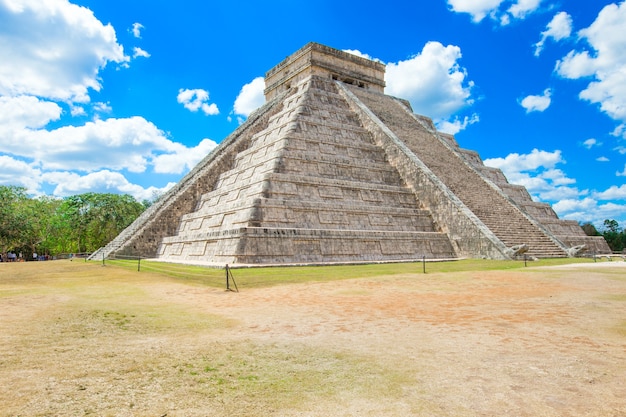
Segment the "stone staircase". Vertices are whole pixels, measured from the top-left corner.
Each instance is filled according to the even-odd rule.
[[[508,247],[524,244],[529,246],[528,255],[545,258],[550,257],[566,257],[567,253],[563,245],[544,231],[540,225],[535,224],[501,193],[485,180],[473,169],[442,139],[438,135],[434,127],[422,118],[417,117],[402,103],[391,97],[352,87],[349,90],[384,123],[488,228]]]
[[[550,205],[546,203],[534,201],[525,187],[520,185],[510,184],[500,169],[485,166],[481,159],[475,151],[460,149],[451,135],[441,135],[448,136],[447,140],[465,161],[469,163],[477,172],[497,186],[516,206],[546,229],[568,248],[575,249],[569,254],[578,255],[584,253],[588,255],[595,254],[607,254],[612,252],[603,236],[587,236],[577,221],[560,219]]]

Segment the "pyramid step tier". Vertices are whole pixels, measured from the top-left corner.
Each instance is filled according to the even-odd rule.
[[[183,239],[176,236],[163,239],[157,255],[161,259],[174,262],[202,262],[250,264],[354,262],[397,261],[418,260],[425,256],[429,259],[447,259],[457,257],[446,235],[432,232],[390,232],[314,229],[260,228],[247,227],[206,233],[201,232]]]
[[[344,201],[329,203],[317,201],[258,198],[253,200],[243,201],[238,200],[232,203],[222,205],[212,210],[209,215],[201,211],[194,212],[182,216],[178,234],[183,235],[201,230],[229,227],[244,227],[250,225],[261,227],[277,227],[345,229],[392,231],[433,231],[432,220],[428,211],[415,208],[407,208],[379,205],[368,205],[361,202],[350,202]]]

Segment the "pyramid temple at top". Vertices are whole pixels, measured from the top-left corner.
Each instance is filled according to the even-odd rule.
[[[383,94],[385,65],[316,43],[309,43],[266,73],[266,102],[179,182],[109,244],[91,256],[97,259],[114,254],[135,255],[182,263],[247,264],[289,264],[396,261],[477,257],[508,260],[520,253],[539,258],[572,256],[582,248],[595,253],[611,253],[603,237],[587,237],[576,221],[560,220],[548,204],[535,202],[523,186],[510,184],[500,170],[485,166],[477,153],[460,148],[453,136],[438,132],[429,118],[414,114],[408,101]]]

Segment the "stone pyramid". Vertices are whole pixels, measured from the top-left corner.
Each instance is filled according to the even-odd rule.
[[[524,187],[509,184],[500,170],[485,167],[477,153],[460,148],[453,136],[438,132],[430,119],[413,114],[408,101],[384,95],[384,65],[315,43],[309,43],[266,73],[266,102],[173,188],[108,245],[91,256],[96,259],[113,254],[139,255],[172,262],[218,264],[297,264],[393,261],[471,257],[510,259],[523,252],[534,257],[571,257],[583,247],[598,254],[611,252],[602,237],[587,237],[575,221],[560,220],[548,204],[534,202]]]

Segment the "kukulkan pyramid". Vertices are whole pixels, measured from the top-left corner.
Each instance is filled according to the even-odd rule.
[[[384,94],[384,64],[311,42],[267,72],[265,79],[266,102],[174,187],[109,244],[91,257],[97,259],[114,254],[136,255],[183,263],[248,264],[285,264],[396,261],[474,257],[510,259],[525,251],[526,255],[540,258],[573,256],[582,249],[597,253],[611,252],[602,237],[588,237],[575,221],[560,220],[548,204],[534,202],[523,186],[509,184],[500,170],[484,166],[478,153],[460,148],[453,136],[438,132],[429,118],[414,114],[407,101]]]

